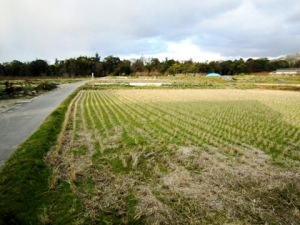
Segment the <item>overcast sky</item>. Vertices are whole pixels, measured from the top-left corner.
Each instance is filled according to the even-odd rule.
[[[166,57],[178,60],[186,60],[191,58],[196,61],[215,60],[256,57],[275,57],[300,51],[300,5],[299,0],[210,0],[203,1],[197,0],[42,0],[0,0],[0,62],[7,62],[15,59],[23,61],[30,61],[38,58],[53,62],[55,58],[62,59],[84,55],[93,57],[97,51],[102,58],[110,55],[119,56],[120,58],[155,57],[162,59]]]

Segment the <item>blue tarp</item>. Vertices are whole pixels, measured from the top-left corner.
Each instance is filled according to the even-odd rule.
[[[218,73],[209,73],[205,76],[210,77],[215,77],[222,76]]]

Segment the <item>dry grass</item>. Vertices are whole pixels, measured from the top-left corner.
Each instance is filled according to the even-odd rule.
[[[135,216],[136,219],[145,218],[145,222],[148,224],[171,224],[173,220],[171,211],[169,207],[165,204],[158,200],[152,192],[150,188],[146,186],[138,186],[137,189],[137,195],[138,203],[136,207]]]

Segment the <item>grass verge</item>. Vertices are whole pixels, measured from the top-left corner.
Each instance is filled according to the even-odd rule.
[[[57,189],[53,190],[49,190],[49,178],[51,173],[50,169],[46,164],[44,160],[45,155],[55,144],[63,123],[67,109],[70,103],[79,90],[72,94],[48,117],[37,131],[25,142],[18,148],[10,159],[6,163],[0,171],[0,224],[48,224],[50,220],[56,224],[69,224],[70,220],[80,206],[80,202],[68,189],[70,188],[68,183],[60,183]]]

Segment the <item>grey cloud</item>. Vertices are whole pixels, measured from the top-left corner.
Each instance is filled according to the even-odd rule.
[[[61,58],[87,54],[93,54],[98,51],[100,55],[154,54],[166,51],[166,45],[170,42],[178,42],[188,39],[203,49],[218,53],[224,56],[272,56],[299,51],[300,47],[299,38],[299,12],[296,0],[251,0],[247,1],[229,0],[215,0],[205,1],[183,0],[166,1],[158,0],[112,0],[108,1],[88,0],[84,1],[80,0],[51,0],[37,1],[31,0],[13,1],[0,0],[0,12],[2,16],[0,23],[0,62],[16,59],[22,59],[29,60],[37,58],[43,58],[52,60],[56,57]]]
[[[298,51],[300,47],[299,36],[295,36],[290,35],[293,31],[297,30],[296,27],[285,22],[285,15],[282,11],[275,7],[271,14],[266,12],[273,7],[271,3],[267,11],[264,11],[263,9],[268,1],[264,1],[260,2],[261,6],[254,1],[250,4],[248,1],[246,7],[238,9],[238,8],[226,14],[226,16],[220,16],[216,18],[209,18],[206,24],[208,26],[202,25],[205,32],[204,38],[199,37],[197,43],[205,48],[205,49],[219,51],[225,56],[235,56],[239,55],[245,57],[252,56],[256,57],[265,56],[273,56],[271,57]],[[276,0],[271,2],[276,5]]]

